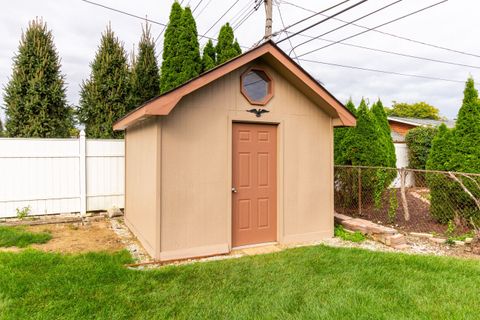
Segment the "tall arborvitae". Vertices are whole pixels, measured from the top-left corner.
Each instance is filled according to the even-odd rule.
[[[160,90],[161,93],[165,92],[177,86],[178,85],[177,78],[181,71],[181,62],[182,58],[179,55],[181,27],[183,10],[179,3],[176,0],[172,5],[170,13],[169,22],[165,32],[163,54],[163,59],[161,67]]]
[[[81,90],[80,104],[78,112],[80,121],[85,125],[85,130],[88,137],[97,138],[109,138],[122,137],[121,133],[113,131],[113,123],[125,114],[131,104],[130,99],[130,79],[126,53],[122,44],[114,34],[109,25],[106,30],[102,35],[101,42],[95,57],[91,65],[91,71],[90,78],[82,83]]]
[[[179,47],[180,67],[181,71],[179,75],[178,84],[182,84],[187,81],[199,75],[202,70],[202,63],[200,53],[196,23],[192,14],[190,7],[187,7],[183,10],[181,22],[181,29]]]
[[[458,196],[458,187],[455,182],[441,174],[431,173],[433,174],[427,174],[427,180],[430,191],[430,213],[440,222],[446,223],[452,219],[456,214],[454,211],[456,205],[452,205],[455,203],[456,193]],[[431,170],[448,171],[450,167],[450,163],[454,146],[453,143],[453,139],[452,130],[448,129],[445,124],[441,124],[436,135],[433,140],[426,166],[427,169]]]
[[[466,83],[463,102],[458,114],[455,128],[453,133],[454,145],[454,153],[450,162],[449,170],[464,172],[480,173],[480,103],[478,97],[478,92],[475,88],[473,79],[469,78]]]
[[[202,64],[198,42],[196,24],[191,12],[190,8],[182,9],[179,3],[175,1],[172,6],[169,22],[165,34],[163,58],[161,69],[161,93],[168,91],[199,75],[202,69]]]
[[[150,27],[147,23],[144,29],[143,27],[142,37],[138,45],[138,54],[132,63],[131,82],[131,93],[132,95],[131,106],[135,107],[158,95],[160,91],[160,79],[158,63],[157,63],[155,51],[155,44],[150,32]]]
[[[60,59],[55,47],[52,34],[43,21],[38,19],[30,22],[27,30],[22,35],[17,54],[14,59],[13,73],[5,89],[4,99],[6,116],[6,127],[8,135],[14,137],[68,137],[70,130],[73,126],[72,113],[67,103],[64,77],[61,73]]]
[[[227,23],[221,27],[216,48],[216,64],[218,65],[223,63],[241,54],[242,53],[239,45],[237,41],[234,37],[234,32],[229,23]]]
[[[377,121],[382,133],[380,139],[383,146],[382,150],[385,154],[385,161],[384,166],[389,167],[396,167],[396,159],[395,148],[394,146],[390,128],[388,121],[387,116],[385,112],[384,107],[380,99],[375,103],[374,103],[371,110]]]
[[[363,99],[362,100],[357,110],[357,123],[355,129],[348,132],[343,141],[345,145],[345,150],[341,160],[342,164],[352,165],[375,166],[385,166],[385,158],[381,151],[383,146],[380,138],[382,134],[382,130],[378,124],[374,116]]]
[[[344,160],[343,155],[345,151],[345,145],[343,141],[348,132],[354,129],[355,128],[347,127],[340,127],[334,129],[334,156],[335,164],[342,164],[343,158]],[[345,105],[346,108],[355,115],[356,113],[356,109],[354,104],[352,100],[350,98],[347,103]]]
[[[445,125],[440,126],[437,134],[433,141],[426,169],[476,173],[480,173],[480,105],[478,99],[478,93],[474,86],[473,78],[469,78],[466,83],[463,102],[458,114],[456,125],[453,130],[447,129]],[[431,213],[440,221],[445,223],[457,217],[463,218],[468,222],[473,220],[476,224],[480,223],[480,214],[475,202],[464,191],[458,183],[444,175],[432,174],[428,176],[428,181],[431,192]],[[457,176],[470,191],[474,197],[480,198],[478,186],[472,179]]]
[[[215,48],[212,41],[210,39],[205,46],[203,50],[202,63],[202,72],[208,71],[209,70],[215,67],[216,63],[216,53]]]

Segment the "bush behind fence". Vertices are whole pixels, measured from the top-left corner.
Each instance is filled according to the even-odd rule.
[[[423,170],[353,166],[335,166],[335,208],[336,212],[352,216],[359,217],[387,225],[392,225],[397,228],[409,232],[422,232],[435,233],[449,236],[460,235],[469,232],[476,226],[480,226],[480,174]]]

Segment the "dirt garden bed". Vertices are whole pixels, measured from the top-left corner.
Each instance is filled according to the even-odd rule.
[[[361,215],[359,208],[347,208],[337,203],[335,208],[337,212],[351,216],[360,218],[384,225],[394,227],[399,230],[405,232],[421,232],[434,233],[442,235],[446,233],[448,226],[440,223],[431,216],[430,211],[430,204],[428,200],[428,189],[422,188],[409,188],[406,193],[407,204],[409,209],[410,217],[408,221],[405,218],[400,191],[396,193],[398,206],[394,217],[389,217],[389,195],[388,193],[383,196],[381,208],[376,208],[373,203],[362,204]],[[457,225],[454,234],[460,235],[470,231],[467,227]]]
[[[108,219],[98,221],[83,223],[68,223],[31,226],[26,227],[27,230],[34,232],[49,232],[52,236],[51,240],[44,244],[34,244],[30,246],[32,248],[48,252],[73,253],[82,253],[94,251],[106,251],[111,252],[125,249],[122,239],[114,232]]]
[[[151,261],[151,259],[138,241],[128,229],[123,222],[123,218],[117,218],[109,219],[101,215],[95,215],[82,219],[77,215],[73,215],[50,216],[38,217],[28,220],[8,219],[0,222],[0,225],[24,228],[26,231],[30,231],[35,233],[44,232],[50,233],[52,237],[48,242],[41,244],[31,244],[29,248],[47,252],[55,252],[68,254],[72,254],[92,252],[114,252],[127,249],[137,262]],[[0,248],[0,252],[13,252],[23,250],[22,248],[12,247]]]

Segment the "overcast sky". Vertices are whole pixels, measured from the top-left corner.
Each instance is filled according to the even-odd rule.
[[[387,107],[394,101],[425,101],[438,107],[443,115],[449,118],[455,118],[461,103],[464,82],[470,74],[478,80],[480,73],[480,43],[478,38],[480,2],[471,0],[450,0],[438,6],[383,27],[378,30],[407,38],[472,54],[477,56],[456,53],[419,44],[372,31],[346,41],[351,44],[467,65],[467,67],[420,60],[337,44],[302,57],[308,60],[460,81],[460,83],[370,72],[315,63],[301,61],[302,66],[343,102],[351,96],[356,104],[363,97],[372,102],[380,97]],[[90,71],[89,65],[94,57],[102,32],[110,20],[114,31],[124,44],[129,53],[140,38],[142,21],[137,19],[77,0],[62,1],[58,0],[17,0],[4,1],[0,15],[0,84],[3,89],[11,75],[12,59],[16,52],[21,34],[32,18],[42,17],[53,32],[57,49],[62,59],[62,71],[66,76],[69,103],[78,104],[81,80],[88,78]],[[172,1],[136,0],[93,0],[93,1],[166,24]],[[199,4],[195,13],[199,34],[204,34],[213,24],[237,0],[184,0],[183,4],[194,8]],[[359,21],[362,26],[373,27],[435,3],[440,0],[404,0],[386,9]],[[234,31],[241,46],[250,47],[263,36],[265,13],[263,5]],[[289,25],[311,14],[282,0],[274,1],[273,31],[283,29],[278,9],[280,9],[285,24]],[[348,22],[395,1],[369,0],[338,17]],[[222,23],[237,21],[242,10],[254,7],[254,0],[240,0],[207,35],[215,38]],[[340,2],[340,0],[290,0],[290,2],[310,10],[319,11]],[[344,24],[338,21],[330,20],[303,33],[308,35],[317,36]],[[350,25],[323,37],[329,40],[339,40],[364,30]],[[322,47],[329,42],[316,40],[295,49],[297,55]],[[317,17],[290,30],[295,32],[323,18]],[[352,0],[325,14],[333,14],[359,1]],[[162,30],[163,26],[152,24],[152,33],[156,38]],[[291,39],[294,47],[309,38],[298,36]],[[284,41],[279,45],[287,53],[291,51],[290,41]],[[157,52],[162,48],[163,37],[157,43]],[[283,32],[276,40],[286,37]],[[206,39],[200,39],[202,47]]]

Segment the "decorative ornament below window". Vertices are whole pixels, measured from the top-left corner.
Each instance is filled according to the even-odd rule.
[[[264,70],[252,68],[243,73],[241,77],[241,92],[250,103],[254,105],[264,105],[272,98],[273,94],[273,84],[272,80]]]

